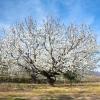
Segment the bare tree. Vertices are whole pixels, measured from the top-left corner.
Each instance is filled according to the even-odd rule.
[[[40,53],[41,51],[40,60],[43,62],[41,66],[43,66],[44,70],[43,69],[42,74],[46,77],[47,77],[48,82],[52,85],[53,85],[56,80],[56,75],[59,75],[60,74],[59,70],[60,72],[59,67],[61,66],[57,63],[60,63],[59,52],[60,52],[63,45],[63,38],[64,26],[60,24],[59,20],[51,19],[53,18],[49,18],[46,20],[45,21],[43,25],[43,27],[42,27],[40,32],[42,33],[41,35],[42,47]]]
[[[27,20],[29,21],[25,20],[25,23],[21,23],[17,24],[13,27],[11,27],[8,35],[6,38],[6,45],[7,45],[5,49],[8,49],[6,50],[7,56],[7,58],[12,60],[13,61],[12,64],[13,64],[20,67],[24,68],[31,76],[34,82],[36,82],[36,79],[38,78],[36,78],[38,71],[39,64],[37,62],[37,56],[39,56],[39,43],[38,39],[39,39],[38,37],[39,35],[37,31],[36,23],[34,22],[33,21],[31,17]]]
[[[94,35],[89,26],[85,25],[81,25],[77,26],[75,25],[71,25],[67,26],[61,23],[59,20],[51,18],[47,18],[47,20],[45,20],[41,26],[37,25],[37,23],[30,18],[24,22],[16,24],[14,27],[11,27],[8,33],[8,36],[3,40],[4,42],[0,44],[0,46],[4,45],[3,46],[4,51],[0,49],[0,53],[4,61],[3,55],[7,56],[5,60],[8,66],[8,62],[10,62],[10,65],[21,67],[25,69],[30,75],[32,78],[34,82],[36,82],[38,78],[37,79],[38,75],[42,75],[47,78],[48,83],[52,85],[54,84],[56,80],[56,76],[62,74],[70,75],[65,73],[73,72],[78,75],[76,76],[82,76],[86,74],[89,71],[94,69],[97,63],[96,52],[96,48],[97,46],[96,41]],[[0,65],[1,63],[1,59],[0,61]]]
[[[65,45],[63,49],[63,53],[61,55],[63,56],[61,56],[63,63],[64,69],[63,71],[65,75],[68,75],[69,80],[74,80],[78,78],[80,78],[80,79],[90,71],[96,68],[97,66],[98,57],[96,56],[97,50],[97,46],[94,34],[93,33],[89,26],[85,25],[77,26],[73,25],[69,25],[71,26],[67,27],[66,36],[65,36],[66,38]],[[71,75],[73,76],[72,74],[74,74],[74,77],[72,79]],[[70,78],[69,76],[70,74]]]

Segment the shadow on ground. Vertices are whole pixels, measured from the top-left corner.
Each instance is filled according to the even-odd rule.
[[[29,98],[17,97],[12,97],[4,98],[0,98],[0,100],[100,100],[100,96],[98,95],[99,96],[95,95],[87,95],[89,96],[81,95],[73,95],[75,96],[68,95],[64,95],[54,96],[50,96],[46,95],[48,96],[38,96]]]
[[[46,96],[41,98],[40,100],[100,100],[100,95],[90,94],[90,95],[76,94],[74,95],[60,95],[55,97],[53,96]],[[33,100],[34,100],[34,99],[33,98]]]
[[[51,96],[45,96],[40,99],[41,100],[74,100],[74,97],[66,95],[61,95],[59,96],[55,96],[57,97]]]

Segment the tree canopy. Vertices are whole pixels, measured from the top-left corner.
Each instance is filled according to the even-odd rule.
[[[56,76],[65,75],[69,79],[75,79],[74,75],[82,77],[88,72],[95,69],[97,65],[98,60],[99,60],[97,56],[96,57],[97,48],[96,39],[93,32],[89,26],[87,25],[76,25],[72,24],[68,26],[69,25],[65,25],[58,20],[56,19],[50,18],[46,18],[48,19],[44,20],[42,25],[37,25],[36,21],[34,21],[31,17],[21,23],[19,23],[9,28],[9,30],[5,31],[7,35],[0,42],[0,67],[3,66],[12,67],[16,66],[18,68],[22,70],[23,69],[31,76],[34,82],[36,82],[38,78],[38,75],[42,75],[42,76],[46,77],[48,83],[52,85],[53,85],[56,80]]]

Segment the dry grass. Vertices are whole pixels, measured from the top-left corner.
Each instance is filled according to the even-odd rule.
[[[75,85],[71,87],[67,84],[66,86],[64,85],[55,85],[55,87],[52,87],[48,85],[44,84],[40,85],[42,84],[38,85],[40,84],[36,85],[32,84],[18,84],[2,83],[4,84],[0,84],[0,98],[5,97],[9,98],[11,98],[9,99],[7,99],[8,100],[13,100],[15,99],[11,99],[13,96],[14,97],[24,97],[28,98],[32,97],[37,96],[54,96],[52,97],[56,96],[56,97],[61,95],[65,95],[76,96],[83,95],[87,96],[92,95],[98,95],[99,97],[100,93],[100,83],[92,84],[94,83],[87,83],[85,86],[85,83],[80,85]],[[51,100],[58,100],[56,99],[48,99]],[[49,100],[47,99],[46,99],[44,100]],[[19,100],[21,100],[20,98]],[[30,99],[26,99],[28,100]],[[34,100],[33,98],[32,100]]]

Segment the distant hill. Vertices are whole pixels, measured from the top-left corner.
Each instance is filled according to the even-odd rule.
[[[93,71],[91,74],[96,76],[100,76],[100,72],[98,71]]]
[[[100,72],[98,71],[92,71],[85,77],[84,81],[96,82],[100,82]]]

